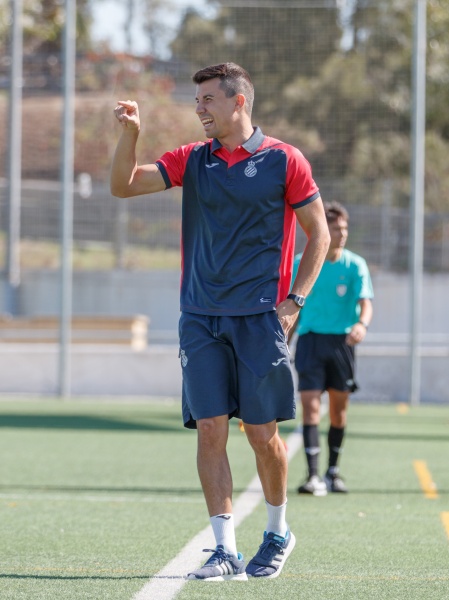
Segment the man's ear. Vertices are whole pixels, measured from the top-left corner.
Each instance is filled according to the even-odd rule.
[[[246,99],[244,95],[242,94],[237,94],[236,97],[236,110],[239,111],[243,109],[244,108],[246,103]]]

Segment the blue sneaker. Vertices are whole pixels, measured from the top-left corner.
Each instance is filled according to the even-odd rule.
[[[212,555],[202,567],[188,574],[187,579],[191,580],[214,581],[236,580],[247,581],[247,576],[245,570],[245,564],[242,555],[239,553],[237,557],[233,555],[226,553],[222,545],[218,545],[215,550],[209,549],[202,550],[205,552],[212,552]]]
[[[246,568],[246,572],[249,577],[256,577],[275,578],[279,576],[286,561],[295,546],[296,540],[292,532],[288,531],[285,538],[278,535],[272,532],[264,532],[264,540],[260,546],[258,551],[248,564]]]

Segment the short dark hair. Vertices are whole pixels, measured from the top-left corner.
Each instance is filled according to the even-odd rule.
[[[220,86],[224,91],[227,98],[231,97],[237,94],[243,94],[246,99],[246,112],[251,115],[254,99],[254,87],[249,74],[243,67],[231,62],[228,62],[206,67],[195,73],[192,78],[194,83],[199,84],[209,80],[217,78],[220,79]]]
[[[349,215],[347,211],[340,203],[336,201],[330,202],[324,202],[324,208],[327,222],[331,223],[335,221],[339,218],[343,218],[347,221],[349,221]]]

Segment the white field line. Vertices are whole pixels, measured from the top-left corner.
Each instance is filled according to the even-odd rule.
[[[185,576],[195,565],[204,562],[203,548],[211,548],[215,547],[212,529],[209,525],[189,542],[174,559],[169,562],[165,567],[149,580],[139,592],[135,594],[132,600],[172,600],[181,589],[186,582]],[[262,499],[263,495],[259,477],[256,475],[245,490],[237,499],[233,507],[235,527],[239,526],[245,518],[251,514]],[[286,441],[288,449],[288,461],[292,458],[302,446],[301,426],[289,436]]]

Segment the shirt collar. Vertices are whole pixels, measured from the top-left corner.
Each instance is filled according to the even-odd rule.
[[[241,146],[251,154],[254,154],[263,142],[265,137],[260,128],[255,126],[253,135]]]
[[[250,154],[254,154],[264,141],[265,136],[259,127],[255,127],[252,136],[241,146]],[[212,152],[214,152],[223,146],[216,137],[212,141]]]

